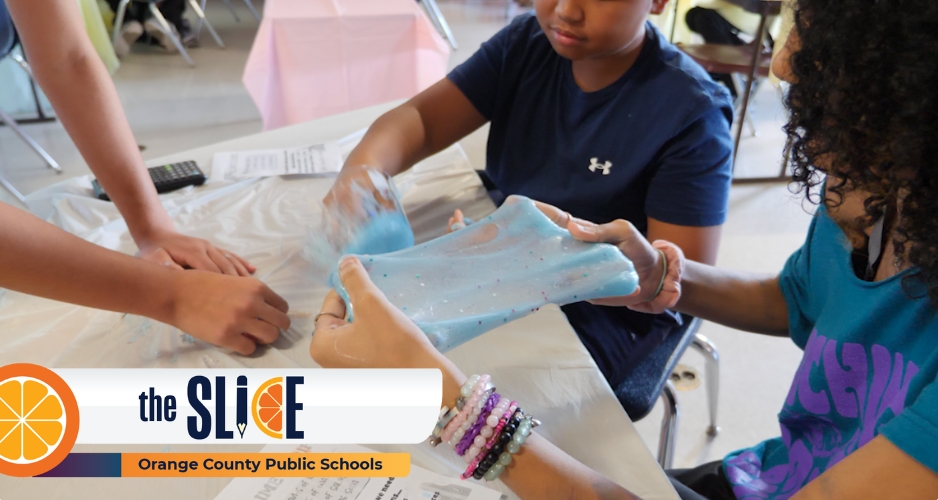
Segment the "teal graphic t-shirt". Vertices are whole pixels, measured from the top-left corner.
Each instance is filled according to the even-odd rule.
[[[851,261],[852,250],[843,232],[822,207],[812,223],[805,244],[790,257],[778,280],[788,307],[790,337],[805,352],[779,416],[781,437],[732,453],[724,459],[723,467],[737,499],[787,499],[812,480],[880,434],[929,469],[938,472],[938,323],[938,310],[930,304],[922,285],[909,296],[902,288],[902,278],[915,270],[908,270],[880,282],[865,282],[855,275]]]

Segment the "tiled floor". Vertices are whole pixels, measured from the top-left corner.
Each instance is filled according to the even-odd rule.
[[[202,48],[191,51],[197,67],[190,70],[181,57],[136,48],[113,77],[138,143],[145,146],[144,157],[151,158],[261,131],[260,117],[239,80],[257,25],[245,8],[239,7],[242,22],[237,24],[220,0],[210,0],[207,14],[229,48],[220,51],[204,33]],[[787,340],[742,333],[706,323],[701,331],[718,345],[721,357],[719,436],[713,440],[706,440],[707,411],[704,387],[679,394],[681,412],[675,466],[684,467],[721,457],[728,452],[779,434],[775,418],[799,359],[799,351]],[[782,184],[733,187],[730,216],[725,228],[718,264],[733,269],[771,273],[779,271],[788,255],[801,244],[809,221],[808,207]],[[5,128],[0,128],[0,172],[25,194],[68,177],[90,172],[60,124],[27,125],[27,131],[63,165],[64,174],[54,175]],[[786,118],[776,88],[766,84],[755,98],[753,113],[759,136],[743,138],[737,170],[738,175],[771,175],[779,169],[783,139],[780,129]],[[462,61],[506,23],[504,0],[439,0],[461,47],[452,54],[451,67]],[[649,447],[656,450],[661,412],[660,407],[636,425]],[[483,167],[486,130],[481,130],[462,142],[475,166]],[[691,351],[683,361],[704,373],[701,357]],[[11,197],[0,188],[0,200],[11,201]]]

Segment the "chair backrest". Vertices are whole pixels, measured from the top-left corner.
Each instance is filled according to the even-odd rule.
[[[5,0],[0,0],[0,59],[5,57],[10,53],[17,43],[18,39],[15,28],[13,24],[12,19],[7,8]]]

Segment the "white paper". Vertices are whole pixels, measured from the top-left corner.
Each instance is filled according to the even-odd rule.
[[[235,478],[216,496],[215,500],[433,500],[499,500],[503,494],[471,481],[437,474],[412,464],[409,477],[403,478],[305,478],[291,477],[269,478]],[[352,453],[371,453],[375,451],[364,447],[352,445],[301,445],[292,450],[297,452],[318,453],[347,452]],[[284,452],[283,445],[267,445],[261,452]]]
[[[337,140],[326,143],[297,148],[215,153],[213,157],[211,180],[235,181],[250,178],[283,175],[306,174],[333,174],[338,172],[342,165],[341,151]]]

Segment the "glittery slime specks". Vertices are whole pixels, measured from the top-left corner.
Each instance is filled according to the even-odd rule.
[[[496,327],[532,313],[547,302],[563,304],[596,298],[627,295],[636,290],[637,278],[633,265],[613,245],[584,243],[576,240],[564,229],[557,227],[526,198],[513,196],[492,215],[477,223],[419,246],[381,255],[372,255],[362,260],[372,279],[392,303],[404,311],[428,336],[433,344],[441,350],[449,350]],[[347,294],[338,282],[337,291],[347,300]]]

